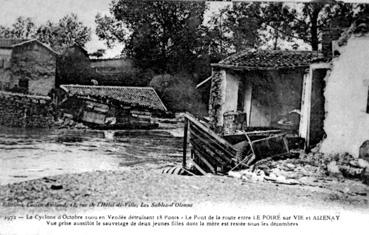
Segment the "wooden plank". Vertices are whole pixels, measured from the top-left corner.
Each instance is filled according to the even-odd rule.
[[[216,140],[220,143],[222,144],[227,148],[231,149],[236,152],[236,150],[234,150],[233,146],[225,140],[217,135],[217,134],[208,128],[207,128],[203,125],[190,114],[186,112],[185,117],[186,118],[194,124],[203,131],[210,135],[210,136]]]
[[[189,126],[188,120],[185,120],[184,131],[183,149],[183,158],[182,167],[185,168],[186,168],[187,151],[187,147],[188,135],[188,124]]]
[[[225,162],[231,163],[233,158],[236,156],[234,155],[232,155],[223,149],[221,148],[217,148],[213,145],[200,136],[193,132],[190,133],[190,134],[201,141],[201,142],[207,146],[215,153],[220,152],[224,154],[218,154],[218,156],[222,158]]]
[[[205,152],[205,154],[209,155],[210,159],[217,165],[226,165],[230,163],[226,161],[225,160],[218,156],[218,154],[214,152],[210,149],[205,147],[200,143],[196,143],[198,142],[194,139],[192,139],[191,142],[192,145],[200,149],[200,150]]]
[[[193,161],[192,162],[192,163],[195,167],[202,175],[206,175],[207,173],[197,164]]]
[[[215,145],[216,145],[219,150],[232,157],[231,158],[236,154],[237,150],[234,149],[233,146],[230,148],[224,145],[215,139],[213,138],[205,132],[204,132],[200,129],[198,127],[191,125],[193,126],[192,129],[193,130],[192,133],[196,132],[196,134],[198,134],[202,135],[208,140],[210,140],[206,142],[212,141],[211,142]]]
[[[228,164],[228,163],[224,161],[224,160],[220,158],[215,156],[217,154],[213,152],[210,153],[205,150],[201,144],[197,143],[194,140],[192,143],[193,148],[197,151],[202,155],[206,156],[208,159],[210,161],[214,163],[214,165],[218,165],[223,166]]]
[[[213,174],[216,174],[216,170],[215,169],[206,159],[207,158],[204,158],[199,152],[198,153],[196,149],[195,151],[196,156],[197,154],[197,158],[199,158],[209,169]]]

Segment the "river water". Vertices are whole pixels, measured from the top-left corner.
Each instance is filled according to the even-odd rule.
[[[161,130],[100,131],[90,130],[37,130],[6,128],[0,126],[0,184],[4,184],[16,182],[48,176],[69,173],[78,173],[87,171],[102,170],[116,170],[131,166],[142,165],[158,166],[169,165],[173,165],[181,162],[181,155],[182,137],[178,137],[181,133],[179,129]]]

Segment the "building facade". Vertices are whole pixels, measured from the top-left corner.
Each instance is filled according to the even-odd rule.
[[[13,44],[8,48],[2,50],[2,61],[0,71],[0,86],[1,90],[11,91],[37,95],[48,95],[51,90],[55,88],[56,62],[57,53],[42,43],[36,40],[30,40],[14,44]]]

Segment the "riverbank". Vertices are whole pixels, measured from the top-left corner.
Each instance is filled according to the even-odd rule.
[[[142,203],[148,203],[159,202],[170,203],[174,202],[197,205],[210,202],[216,204],[224,203],[239,204],[245,204],[261,203],[265,205],[277,205],[300,206],[324,209],[325,208],[338,208],[368,211],[369,207],[368,200],[369,187],[357,181],[343,179],[339,181],[328,179],[324,185],[317,186],[295,185],[289,185],[267,182],[246,182],[232,177],[211,175],[203,176],[184,176],[161,174],[162,169],[156,165],[141,166],[125,168],[118,171],[97,171],[74,174],[66,174],[32,180],[0,186],[0,203],[4,206],[12,207],[17,206],[33,206],[38,207],[43,206],[84,205],[94,203],[106,203],[110,205],[116,205],[123,202]]]

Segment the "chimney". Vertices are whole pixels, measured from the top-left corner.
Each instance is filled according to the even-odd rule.
[[[325,58],[332,58],[334,55],[334,51],[333,53],[334,48],[333,47],[334,41],[338,40],[340,38],[342,31],[343,30],[339,27],[328,27],[324,29],[323,28],[322,37],[322,52]]]

